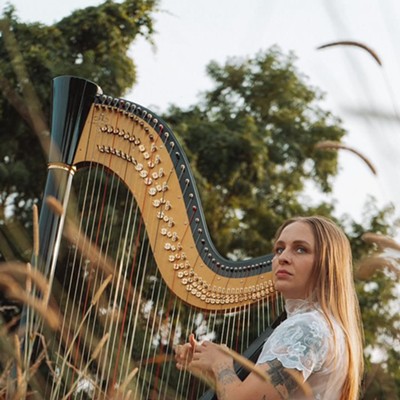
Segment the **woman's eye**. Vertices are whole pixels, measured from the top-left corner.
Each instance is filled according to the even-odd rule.
[[[281,247],[277,247],[279,248],[275,248],[275,254],[281,254],[283,252],[283,248]]]
[[[305,253],[306,253],[306,249],[302,247],[298,247],[300,248],[297,248],[297,252],[302,254]]]

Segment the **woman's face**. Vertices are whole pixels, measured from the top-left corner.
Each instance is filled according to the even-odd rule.
[[[308,290],[315,258],[315,239],[311,228],[307,222],[296,221],[285,227],[278,238],[274,245],[273,272],[273,278],[275,287],[277,291],[281,292],[285,299],[304,299],[310,294]]]

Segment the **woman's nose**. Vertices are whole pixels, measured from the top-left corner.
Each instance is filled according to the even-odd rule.
[[[290,262],[290,259],[289,254],[287,250],[283,250],[277,257],[278,257],[278,263],[280,264],[284,264]]]

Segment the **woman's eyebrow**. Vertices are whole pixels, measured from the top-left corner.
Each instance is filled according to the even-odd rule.
[[[295,245],[305,245],[311,247],[311,245],[308,241],[300,239],[299,240],[295,240],[292,242],[290,242],[294,244]],[[277,240],[274,244],[274,246],[285,244],[288,243],[282,240]]]
[[[310,246],[310,243],[308,241],[304,240],[297,240],[293,241],[293,244],[300,244]]]

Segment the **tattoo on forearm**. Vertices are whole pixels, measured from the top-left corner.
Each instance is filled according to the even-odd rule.
[[[232,369],[226,368],[218,372],[217,379],[221,384],[229,384],[237,380],[237,376],[235,372]]]
[[[295,391],[298,387],[298,384],[294,378],[289,374],[278,360],[274,360],[267,362],[270,368],[266,371],[269,376],[272,384],[276,389],[282,398],[283,399],[287,399],[289,395]]]
[[[217,396],[219,400],[229,400],[228,391],[229,393],[228,388],[227,386],[233,383],[238,380],[238,378],[235,372],[228,366],[220,366],[223,367],[219,370],[216,376],[217,384],[216,393],[217,391]]]

